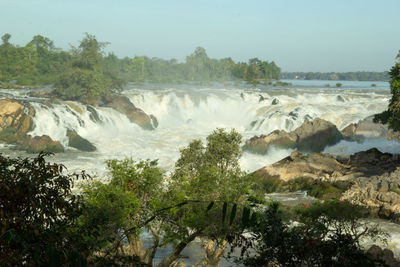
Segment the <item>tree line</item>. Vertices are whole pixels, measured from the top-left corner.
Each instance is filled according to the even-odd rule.
[[[390,75],[388,71],[382,72],[371,72],[361,71],[359,72],[325,72],[327,73],[321,72],[285,72],[281,73],[280,78],[283,79],[292,79],[313,80],[332,80],[337,81],[335,80],[368,81],[390,81]]]
[[[2,36],[2,43],[0,47],[0,81],[5,82],[13,81],[21,85],[42,85],[62,83],[67,83],[65,72],[70,72],[72,80],[80,79],[78,86],[82,86],[95,78],[99,79],[106,83],[105,87],[117,87],[128,82],[145,83],[181,83],[194,82],[203,83],[210,82],[243,81],[254,83],[279,79],[280,69],[274,62],[263,61],[255,57],[246,62],[235,62],[230,58],[215,59],[208,56],[205,49],[198,46],[193,53],[187,56],[184,62],[179,62],[175,59],[167,60],[153,57],[141,56],[119,58],[113,53],[104,54],[103,48],[109,43],[98,42],[95,36],[86,33],[78,47],[72,47],[70,51],[63,51],[55,47],[54,42],[48,38],[40,35],[34,36],[32,40],[24,46],[20,47],[10,43],[11,35],[7,33]],[[81,70],[96,71],[91,73],[92,79],[88,78],[88,73]],[[72,69],[77,70],[78,67],[82,72],[71,74]]]

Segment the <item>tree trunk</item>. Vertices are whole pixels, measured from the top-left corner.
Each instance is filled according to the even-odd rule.
[[[195,265],[195,267],[218,267],[222,256],[223,256],[227,242],[225,239],[221,245],[219,245],[215,244],[213,240],[208,240],[206,243],[202,240],[203,245],[206,251],[206,254],[204,259]]]
[[[191,235],[186,239],[180,242],[176,247],[172,253],[171,253],[162,260],[162,262],[155,266],[160,267],[169,267],[175,260],[179,258],[181,254],[180,254],[189,243],[195,239],[198,234],[199,233],[195,233]]]

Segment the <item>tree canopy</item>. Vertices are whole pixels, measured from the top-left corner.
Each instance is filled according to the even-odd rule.
[[[396,63],[391,69],[389,73],[391,78],[390,82],[390,86],[392,97],[389,103],[388,109],[385,111],[375,116],[375,121],[378,122],[378,121],[389,125],[390,128],[396,131],[400,131],[400,51],[396,58]]]

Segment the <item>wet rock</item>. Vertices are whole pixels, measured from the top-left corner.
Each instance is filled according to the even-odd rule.
[[[344,138],[335,125],[325,120],[318,118],[312,121],[307,121],[303,123],[303,125],[296,129],[293,133],[298,136],[297,143],[297,149],[304,151],[319,152],[323,150],[327,146],[334,145]]]
[[[303,123],[304,124],[292,132],[288,133],[282,130],[277,130],[272,132],[268,135],[255,136],[247,141],[244,146],[243,149],[251,152],[265,154],[271,146],[276,146],[284,148],[296,148],[299,150],[307,152],[319,152],[329,145],[333,145],[344,138],[335,125],[327,121],[318,118],[312,121],[307,121]]]
[[[297,137],[294,135],[282,130],[276,130],[265,136],[266,135],[257,136],[253,137],[246,142],[243,148],[244,150],[255,153],[263,154],[267,153],[271,146],[278,146],[284,148],[294,148],[296,145]]]
[[[274,98],[271,103],[271,105],[277,105],[281,102],[276,98]]]
[[[150,130],[154,129],[150,116],[148,115],[140,109],[135,107],[130,101],[127,97],[119,95],[109,95],[111,96],[104,97],[101,106],[110,107],[126,115],[130,121],[142,127],[143,129]]]
[[[96,151],[96,147],[87,140],[83,138],[74,131],[72,130],[67,130],[67,136],[69,139],[68,145],[82,151],[91,152]]]
[[[267,99],[263,96],[261,95],[259,95],[259,96],[259,102],[261,102],[265,100]]]
[[[153,115],[151,113],[150,117],[153,127],[156,128],[158,127],[158,122],[157,118]]]
[[[341,95],[337,95],[336,100],[336,101],[341,102],[345,102],[345,100]]]
[[[362,120],[357,123],[353,123],[347,126],[341,131],[343,135],[347,139],[356,141],[363,140],[366,138],[386,138],[390,137],[393,133],[393,131],[389,130],[387,126],[382,124],[373,122],[373,115]]]
[[[87,105],[86,108],[89,113],[89,117],[93,122],[97,123],[101,122],[100,116],[99,115],[95,108],[89,105]]]
[[[0,99],[0,140],[4,142],[10,143],[14,143],[18,140],[23,138],[33,127],[32,118],[35,114],[35,110],[27,103],[15,100],[9,99]]]
[[[30,137],[23,141],[21,148],[25,150],[29,153],[49,152],[54,153],[64,152],[64,149],[60,142],[52,140],[49,136],[45,135],[41,135],[43,136],[36,136],[32,138]]]

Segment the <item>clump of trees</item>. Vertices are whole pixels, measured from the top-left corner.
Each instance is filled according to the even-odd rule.
[[[392,97],[389,103],[388,109],[381,113],[376,115],[374,119],[375,122],[381,122],[385,124],[388,124],[390,128],[396,131],[400,131],[400,51],[397,56],[395,65],[391,69],[389,73],[391,78],[390,82],[390,86]]]
[[[118,265],[151,266],[159,248],[167,246],[172,250],[157,266],[169,266],[183,257],[182,252],[196,237],[202,241],[205,256],[200,261],[199,266],[217,266],[229,247],[242,249],[242,254],[233,254],[234,258],[247,265],[258,266],[272,264],[283,266],[302,264],[327,265],[358,263],[362,264],[370,262],[360,246],[362,238],[382,236],[380,231],[373,227],[365,228],[359,220],[363,215],[356,206],[340,202],[330,202],[299,208],[294,216],[287,217],[278,204],[264,202],[264,192],[258,185],[257,177],[243,172],[239,166],[241,135],[233,130],[229,132],[218,129],[208,136],[205,144],[199,140],[194,140],[183,148],[172,172],[168,174],[158,167],[157,161],[111,160],[106,163],[111,178],[107,184],[95,181],[84,184],[80,196],[72,194],[73,176],[63,174],[63,165],[45,163],[42,153],[35,159],[11,159],[0,156],[0,265],[55,265],[59,266]],[[141,234],[145,230],[151,237],[151,246],[145,246]],[[296,226],[290,223],[289,219],[296,219],[300,224]]]
[[[0,46],[0,82],[8,82],[13,81],[21,85],[38,85],[55,84],[59,96],[70,99],[89,98],[95,98],[103,95],[112,90],[121,88],[127,82],[142,83],[146,82],[155,83],[202,83],[234,81],[245,81],[253,85],[279,79],[280,69],[274,62],[263,61],[255,57],[246,62],[234,62],[231,58],[215,59],[209,57],[203,47],[197,47],[194,52],[186,57],[185,61],[181,63],[174,59],[168,60],[143,56],[127,57],[121,59],[112,53],[105,55],[103,49],[107,43],[97,41],[96,37],[86,33],[78,47],[72,47],[70,51],[66,52],[56,48],[51,40],[40,35],[35,36],[25,47],[18,47],[9,42],[11,34],[4,34],[2,38],[3,42]]]

